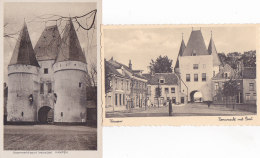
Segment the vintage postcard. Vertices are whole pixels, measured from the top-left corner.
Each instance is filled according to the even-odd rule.
[[[102,61],[103,125],[108,126],[177,125],[260,125],[259,109],[257,95],[258,91],[257,74],[257,68],[259,62],[256,57],[259,49],[260,26],[255,24],[250,25],[236,24],[230,25],[225,24],[221,25],[140,25],[102,26],[101,31],[101,56]]]
[[[26,157],[34,155],[33,157],[61,157],[65,156],[78,157],[102,157],[101,134],[101,106],[99,107],[97,80],[98,80],[99,57],[100,47],[100,27],[101,13],[99,1],[63,2],[58,2],[4,2],[3,5],[3,42],[3,79],[3,97],[3,111],[2,115],[3,121],[2,131],[3,137],[3,141],[1,141],[1,155],[5,157],[20,156]]]

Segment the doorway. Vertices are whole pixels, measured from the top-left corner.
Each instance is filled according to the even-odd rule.
[[[45,124],[50,123],[54,122],[53,121],[53,109],[51,107],[47,106],[44,106],[40,108],[38,112],[38,119],[39,123]]]

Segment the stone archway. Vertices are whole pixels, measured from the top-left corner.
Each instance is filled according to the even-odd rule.
[[[53,109],[51,107],[47,106],[44,106],[40,108],[38,112],[38,119],[39,123],[45,124],[53,122]]]
[[[197,90],[195,90],[191,92],[190,95],[190,102],[203,102],[203,96],[201,92]]]

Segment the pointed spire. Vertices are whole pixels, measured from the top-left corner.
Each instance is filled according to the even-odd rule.
[[[189,42],[188,40],[187,46],[182,55],[184,56],[188,56],[197,55],[195,56],[202,55],[208,55],[208,53],[205,43],[204,38],[203,38],[201,30],[193,30],[190,35]]]
[[[34,49],[36,56],[37,60],[55,60],[57,56],[61,42],[61,39],[59,31],[57,25],[52,25],[54,26],[49,26],[45,27],[45,28],[35,46]]]
[[[58,55],[56,59],[56,62],[69,61],[80,61],[86,63],[86,59],[81,48],[80,43],[78,39],[77,34],[73,25],[71,18],[70,19],[65,27],[65,28],[62,39],[61,40],[61,47],[60,47]]]
[[[185,43],[183,39],[183,32],[182,35],[182,40],[181,45],[179,51],[179,52],[176,62],[174,69],[179,68],[179,56],[182,56],[185,49],[186,48]]]
[[[24,24],[22,29],[21,30],[12,55],[9,65],[21,64],[22,65],[30,65],[39,67],[38,61],[36,59],[35,54],[28,31],[26,23],[24,18]]]
[[[219,66],[221,63],[219,59],[217,51],[212,37],[212,30],[211,33],[211,38],[209,43],[208,50],[209,54],[213,56],[213,66]]]

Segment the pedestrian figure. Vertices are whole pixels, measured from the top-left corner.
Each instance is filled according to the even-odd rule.
[[[210,107],[210,101],[207,101],[208,107],[209,109]]]
[[[169,102],[169,116],[172,116],[172,104],[170,99]]]

